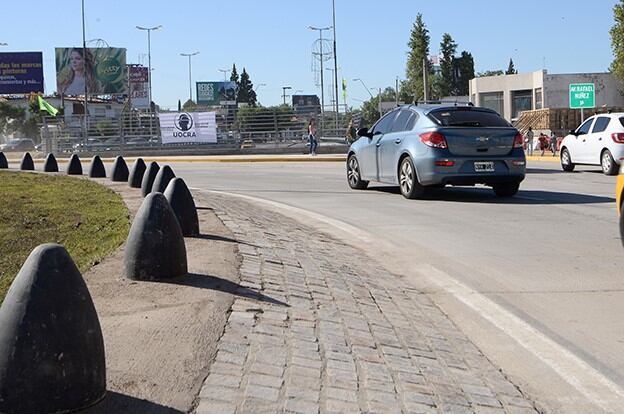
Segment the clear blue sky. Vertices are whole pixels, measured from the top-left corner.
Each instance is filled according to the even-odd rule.
[[[521,73],[545,68],[551,73],[599,72],[607,70],[612,60],[609,31],[613,23],[612,9],[617,0],[598,0],[591,4],[578,0],[458,0],[436,1],[412,0],[335,0],[339,77],[348,79],[348,105],[359,106],[369,95],[359,82],[352,82],[352,78],[362,78],[369,88],[393,86],[396,77],[404,78],[408,38],[417,13],[422,13],[431,36],[431,54],[436,54],[443,33],[448,32],[459,45],[459,51],[466,50],[474,55],[476,71],[506,69],[510,56]],[[117,0],[101,1],[85,0],[87,40],[101,37],[112,46],[127,48],[127,63],[147,63],[147,34],[134,27],[163,25],[163,29],[152,33],[153,98],[161,107],[176,108],[178,99],[188,100],[188,59],[178,54],[200,51],[193,59],[193,95],[195,81],[222,80],[224,75],[217,69],[231,67],[235,62],[240,73],[245,66],[254,85],[267,84],[258,89],[259,101],[266,106],[281,103],[282,86],[292,86],[291,93],[300,90],[307,94],[319,93],[312,70],[312,44],[319,34],[308,29],[308,25],[329,27],[332,23],[332,0],[265,0],[209,1]],[[46,94],[56,91],[54,47],[80,46],[82,42],[81,0],[34,1],[2,1],[2,25],[0,41],[8,43],[1,51],[43,51]],[[332,72],[326,71],[326,83]]]

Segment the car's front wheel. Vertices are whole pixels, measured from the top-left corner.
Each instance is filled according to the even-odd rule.
[[[369,182],[361,179],[359,163],[355,155],[351,155],[348,159],[347,164],[347,175],[349,186],[353,189],[366,189],[369,183]]]
[[[420,184],[417,178],[416,172],[410,157],[405,157],[401,162],[399,169],[399,177],[400,191],[405,198],[414,199],[423,196],[425,192],[425,187]]]
[[[512,182],[508,183],[502,183],[493,185],[493,190],[496,195],[500,197],[511,197],[517,194],[520,184],[516,182]]]
[[[601,156],[601,165],[604,175],[616,175],[618,171],[618,166],[615,162],[609,150],[604,150]]]
[[[567,172],[571,172],[575,169],[575,164],[571,162],[571,159],[570,154],[567,148],[564,148],[561,152],[560,157],[562,170]]]

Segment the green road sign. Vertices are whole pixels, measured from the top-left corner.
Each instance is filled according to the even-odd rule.
[[[595,108],[595,87],[593,83],[581,83],[577,84],[569,84],[569,103],[571,109]]]

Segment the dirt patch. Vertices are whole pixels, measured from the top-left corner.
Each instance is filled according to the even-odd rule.
[[[128,412],[137,413],[186,412],[191,410],[216,351],[216,344],[222,332],[237,288],[239,261],[236,242],[229,231],[210,209],[198,209],[201,235],[195,238],[185,238],[189,274],[167,283],[131,281],[123,276],[123,256],[125,246],[84,274],[98,313],[104,337],[106,352],[108,395],[102,403],[86,411],[92,413]],[[143,199],[139,189],[131,189],[124,183],[115,183],[102,179],[96,180],[122,195],[133,218]],[[195,197],[197,207],[202,206],[201,198]]]

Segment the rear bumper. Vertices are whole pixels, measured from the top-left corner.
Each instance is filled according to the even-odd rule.
[[[421,185],[472,185],[479,184],[492,185],[501,183],[514,182],[519,183],[524,180],[526,171],[526,158],[522,149],[514,149],[507,156],[485,157],[461,157],[453,156],[446,150],[431,150],[426,157],[420,158],[416,167]],[[494,172],[476,172],[473,163],[484,161],[494,162]],[[448,167],[438,166],[434,163],[441,160],[453,161],[453,166]]]

